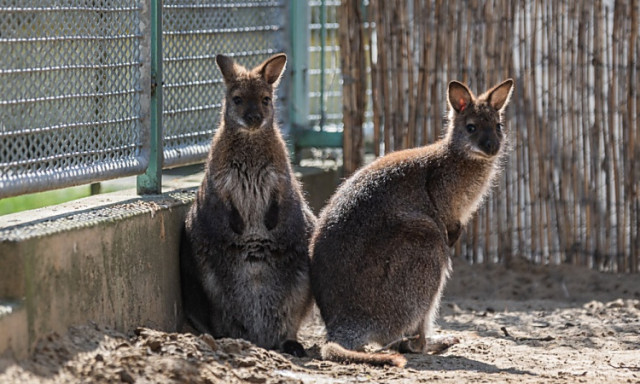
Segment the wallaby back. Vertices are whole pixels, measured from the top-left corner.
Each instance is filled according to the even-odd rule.
[[[289,353],[304,354],[302,346],[295,341],[297,331],[312,302],[308,274],[309,263],[308,242],[313,230],[315,219],[303,198],[300,185],[293,174],[285,145],[275,121],[274,92],[285,66],[286,56],[279,53],[249,71],[222,54],[215,59],[223,75],[226,91],[222,111],[222,120],[214,137],[205,167],[205,175],[193,205],[187,215],[181,255],[182,292],[186,316],[195,328],[218,337],[240,337],[266,348],[289,346]]]
[[[403,365],[396,355],[356,353],[370,342],[386,345],[407,336],[418,335],[414,340],[396,343],[399,351],[432,351],[435,344],[442,345],[443,341],[429,337],[436,317],[443,289],[451,270],[449,247],[458,239],[463,227],[478,207],[500,168],[501,159],[506,151],[507,130],[503,126],[503,113],[513,89],[513,80],[507,80],[476,98],[463,83],[451,82],[448,87],[449,123],[446,136],[432,145],[391,153],[362,168],[342,184],[321,213],[311,243],[311,283],[314,296],[326,325],[329,344],[322,350],[323,358],[340,361],[360,361],[376,364]],[[452,337],[448,343],[457,342]]]

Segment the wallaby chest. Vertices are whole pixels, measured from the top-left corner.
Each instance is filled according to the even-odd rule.
[[[458,163],[456,171],[449,174],[445,179],[447,186],[445,189],[447,202],[444,205],[449,207],[449,219],[453,221],[458,221],[464,225],[469,221],[471,217],[483,200],[492,183],[493,174],[495,173],[493,164],[487,163],[475,164],[471,162],[468,164]]]
[[[221,196],[228,200],[238,211],[246,226],[254,227],[263,223],[264,216],[273,199],[278,200],[280,179],[284,177],[283,173],[271,163],[265,160],[254,159],[250,161],[232,161],[219,171],[216,174],[214,183]]]

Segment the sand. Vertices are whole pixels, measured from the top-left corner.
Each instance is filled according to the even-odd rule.
[[[207,335],[198,336],[188,333],[167,333],[140,327],[125,334],[109,328],[98,321],[73,327],[64,335],[53,334],[41,341],[30,358],[22,361],[0,359],[0,383],[118,383],[431,383],[640,383],[640,275],[605,274],[578,267],[562,266],[539,267],[520,261],[512,264],[509,269],[499,265],[471,265],[457,261],[450,281],[446,288],[438,321],[437,334],[457,336],[461,342],[438,355],[407,354],[407,368],[378,368],[360,364],[339,364],[320,360],[319,349],[324,342],[324,327],[316,310],[300,331],[300,340],[308,350],[309,357],[299,358],[258,348],[243,340],[214,339]]]

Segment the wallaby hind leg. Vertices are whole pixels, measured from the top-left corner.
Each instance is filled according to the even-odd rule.
[[[409,336],[414,336],[405,341],[401,342],[397,349],[401,352],[406,352],[436,354],[444,351],[453,345],[459,343],[458,339],[452,336],[432,336],[434,323],[437,316],[443,291],[451,269],[450,260],[447,260],[447,264],[441,271],[440,276],[439,285],[432,298],[429,307],[427,311],[415,330],[409,333]]]
[[[454,336],[448,335],[426,336],[426,331],[424,327],[424,321],[418,328],[415,333],[404,338],[398,345],[397,350],[401,353],[415,353],[438,354],[443,352],[452,346],[459,343],[459,339]]]
[[[459,339],[454,336],[448,335],[431,335],[433,323],[430,312],[420,323],[416,330],[410,333],[403,341],[399,343],[397,348],[400,353],[415,353],[438,354],[443,352],[452,346],[459,343]]]
[[[284,353],[286,353],[296,357],[306,357],[307,355],[303,346],[296,340],[292,339],[288,339],[283,341],[280,346],[280,350]]]
[[[369,341],[370,337],[368,331],[359,326],[327,325],[327,341],[336,343],[347,349],[357,351],[363,351],[365,346]]]
[[[416,330],[408,335],[398,344],[397,348],[400,353],[422,353],[425,348],[426,341],[425,318],[420,323]]]

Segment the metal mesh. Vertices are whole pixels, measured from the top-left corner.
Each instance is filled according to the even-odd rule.
[[[308,76],[309,86],[309,123],[311,127],[330,128],[342,127],[342,90],[340,64],[338,32],[338,9],[341,1],[331,0],[325,0],[325,67],[321,69],[321,50],[322,36],[321,31],[322,27],[321,18],[321,1],[310,1],[309,5],[311,14],[309,53],[310,55]]]
[[[163,92],[164,168],[191,163],[203,159],[207,154],[213,133],[219,122],[221,102],[224,95],[224,83],[215,62],[215,56],[220,53],[235,57],[239,62],[247,67],[255,66],[272,54],[284,50],[283,41],[285,17],[284,0],[272,1],[200,1],[195,4],[177,0],[165,0],[163,11],[163,67],[164,85]]]
[[[144,145],[146,132],[141,121],[145,96],[141,84],[142,59],[141,2],[128,0],[56,0],[36,1],[0,0],[0,197],[78,184],[143,172],[147,162]]]

